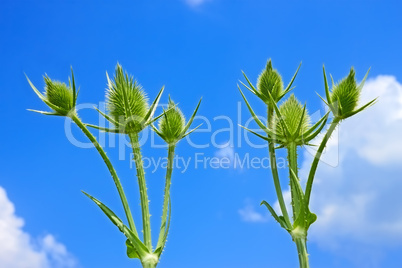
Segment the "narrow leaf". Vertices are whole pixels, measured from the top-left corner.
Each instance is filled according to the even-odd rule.
[[[112,222],[113,224],[117,226],[122,233],[129,239],[135,249],[137,253],[140,257],[144,256],[150,253],[148,249],[138,237],[126,226],[124,224],[115,214],[115,213],[97,199],[88,194],[84,192],[83,191],[84,194],[97,204],[100,208]]]

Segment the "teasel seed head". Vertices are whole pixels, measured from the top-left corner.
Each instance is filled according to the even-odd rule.
[[[106,104],[109,114],[113,117],[115,121],[125,125],[125,133],[142,131],[143,127],[141,123],[146,116],[149,109],[148,100],[147,96],[142,87],[133,77],[124,72],[121,65],[117,64],[113,82],[108,78],[108,85],[106,97]]]
[[[342,80],[337,84],[335,84],[332,78],[332,89],[330,92],[327,80],[325,69],[325,67],[323,67],[325,91],[326,95],[326,101],[324,101],[329,107],[335,117],[338,121],[345,119],[354,115],[360,112],[375,103],[376,99],[371,101],[359,108],[358,107],[361,91],[367,78],[369,72],[368,70],[362,82],[358,85],[356,81],[355,75],[355,71],[352,67],[347,77]]]
[[[72,68],[71,69],[71,74],[72,72],[71,81],[69,77],[69,85],[66,85],[65,83],[53,80],[46,75],[44,76],[45,86],[45,92],[42,94],[32,83],[26,75],[26,77],[31,87],[41,100],[51,108],[54,112],[50,112],[34,110],[28,109],[31,111],[47,115],[68,116],[72,116],[76,114],[75,109],[78,93],[76,89],[74,75]]]
[[[183,134],[183,131],[186,125],[185,118],[182,112],[176,105],[169,97],[168,108],[164,114],[159,121],[159,131],[163,134],[164,138],[167,143],[174,143],[180,139]]]
[[[266,98],[263,99],[269,100],[269,95],[270,93],[275,102],[277,102],[283,97],[284,93],[284,88],[282,78],[281,76],[276,69],[273,69],[271,59],[269,59],[267,63],[266,67],[258,77],[257,86],[258,92]]]
[[[300,133],[305,133],[309,129],[310,125],[310,117],[305,109],[304,111],[304,107],[298,100],[293,93],[289,98],[280,105],[279,108],[282,117],[291,136],[295,135],[297,131]],[[276,113],[275,119],[276,125],[275,123],[276,130],[281,136],[286,136],[285,131]]]

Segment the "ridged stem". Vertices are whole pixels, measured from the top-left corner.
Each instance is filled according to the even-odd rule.
[[[336,128],[340,121],[341,120],[336,117],[335,117],[325,135],[317,151],[311,166],[306,186],[305,195],[307,205],[309,204],[312,187],[319,161],[322,155],[322,153],[329,139],[333,132]]]
[[[298,172],[297,155],[297,146],[296,144],[292,142],[287,145],[288,155],[289,175],[290,178],[293,176],[291,172],[292,169],[293,173],[297,176]],[[294,183],[292,179],[290,179],[290,183],[291,193],[292,202],[293,214],[293,219],[296,220],[300,210],[300,202],[297,197],[296,191],[296,187],[297,187]]]
[[[95,147],[102,158],[108,169],[112,177],[117,189],[128,221],[130,228],[134,233],[137,237],[138,235],[131,212],[129,205],[119,178],[114,168],[102,147],[99,144],[96,139],[92,134],[85,126],[78,117],[77,115],[72,115],[71,118],[73,121],[82,131],[85,134]]]
[[[306,239],[304,238],[296,238],[295,241],[297,248],[299,260],[300,268],[309,268],[309,263],[307,249],[306,243]]]
[[[168,163],[167,167],[165,184],[163,205],[162,218],[161,226],[159,235],[157,249],[159,246],[163,246],[162,243],[163,243],[166,229],[168,208],[170,200],[170,193],[171,179],[173,168],[174,158],[175,144],[168,146]]]
[[[275,149],[275,145],[272,141],[268,141],[269,153],[271,168],[274,184],[276,193],[281,210],[283,217],[290,227],[291,225],[285,202],[283,196],[278,173],[276,157]],[[274,124],[273,119],[274,121],[274,112],[272,105],[268,106],[267,114],[268,128],[272,129]]]
[[[141,207],[142,213],[142,218],[144,239],[144,243],[147,248],[152,251],[151,224],[150,226],[149,200],[148,197],[144,171],[143,166],[141,150],[139,143],[139,138],[137,133],[130,133],[129,136],[134,156],[134,160],[135,162],[137,175],[140,194]]]

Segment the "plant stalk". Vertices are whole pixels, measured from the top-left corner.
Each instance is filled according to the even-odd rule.
[[[322,155],[323,150],[324,150],[327,143],[333,132],[336,128],[340,121],[340,119],[336,117],[335,117],[331,123],[331,124],[324,137],[317,151],[313,161],[312,164],[308,177],[307,183],[306,185],[305,196],[307,204],[308,205],[309,204],[312,187],[319,161]]]
[[[299,260],[300,268],[309,268],[309,263],[307,249],[306,243],[306,239],[304,238],[296,238],[295,241],[297,248]]]
[[[290,221],[285,202],[283,196],[278,173],[276,157],[275,149],[275,145],[272,141],[268,141],[269,153],[271,168],[274,184],[276,193],[281,210],[283,216],[288,226],[292,226],[291,225]],[[273,108],[270,104],[268,107],[267,114],[268,128],[272,130],[274,123],[273,121],[274,117],[274,112]]]
[[[165,188],[164,191],[164,199],[163,204],[162,219],[160,231],[159,235],[157,249],[163,242],[166,230],[168,206],[170,201],[170,195],[171,177],[172,175],[174,158],[175,144],[170,145],[169,143],[168,150],[168,162],[166,174]]]
[[[131,211],[129,207],[127,199],[121,183],[119,178],[114,168],[102,147],[99,144],[96,139],[92,134],[86,127],[75,113],[70,117],[76,125],[77,125],[93,144],[102,158],[108,169],[112,177],[117,189],[128,221],[130,228],[134,233],[137,237],[138,235],[134,222]]]
[[[140,196],[142,215],[143,226],[144,242],[145,246],[152,252],[151,224],[150,226],[149,200],[148,197],[144,171],[143,166],[141,150],[139,143],[139,138],[137,133],[130,133],[129,135],[130,141],[133,151],[137,174]]]
[[[291,170],[293,171],[296,176],[298,176],[297,152],[297,147],[296,143],[290,143],[287,145],[288,155],[289,175],[290,178],[293,176],[291,172]],[[296,189],[297,186],[294,183],[292,179],[290,179],[290,183],[291,193],[292,202],[293,214],[293,218],[295,222],[300,210],[300,200],[297,198]]]

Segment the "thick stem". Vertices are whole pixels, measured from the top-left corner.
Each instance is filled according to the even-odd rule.
[[[288,225],[291,226],[288,213],[286,207],[283,196],[278,173],[275,149],[275,145],[272,141],[268,141],[269,153],[271,168],[274,184],[276,193],[281,210],[283,216]],[[269,129],[273,129],[274,121],[273,123],[274,112],[272,107],[268,106],[267,116],[268,126]]]
[[[309,263],[307,249],[306,243],[306,239],[304,238],[296,238],[295,241],[297,248],[299,260],[300,268],[309,268]]]
[[[164,199],[163,204],[162,219],[160,231],[159,235],[157,248],[163,244],[166,229],[167,219],[168,207],[170,200],[170,195],[171,177],[172,175],[174,158],[175,144],[171,145],[169,145],[168,150],[168,162],[166,174],[165,188],[164,191]]]
[[[140,194],[140,198],[141,204],[143,225],[144,243],[147,248],[152,252],[152,244],[151,231],[150,220],[149,205],[149,201],[148,197],[144,171],[143,166],[141,150],[139,144],[139,138],[137,133],[130,133],[129,136],[134,155],[134,159],[136,166],[137,175]]]
[[[293,176],[291,172],[293,171],[297,178],[298,171],[297,156],[297,145],[294,143],[289,143],[287,146],[288,154],[289,174],[290,178]],[[296,187],[297,187],[294,183],[292,179],[290,179],[291,196],[292,200],[293,214],[293,219],[296,220],[300,210],[300,201],[297,197],[296,191]]]
[[[323,151],[329,139],[333,132],[336,128],[340,121],[341,120],[336,117],[335,117],[325,135],[317,151],[310,170],[306,186],[305,196],[307,204],[308,205],[309,204],[312,187],[315,175],[318,165],[320,159]]]
[[[102,147],[99,144],[96,139],[92,134],[85,126],[78,117],[77,115],[72,115],[71,118],[76,125],[77,125],[93,144],[102,158],[108,169],[112,177],[118,191],[121,201],[123,205],[124,209],[130,228],[134,233],[137,237],[138,235],[134,222],[129,205],[119,178],[118,177],[116,172],[110,161]]]
[[[142,263],[143,268],[154,268],[158,265],[156,263]]]

